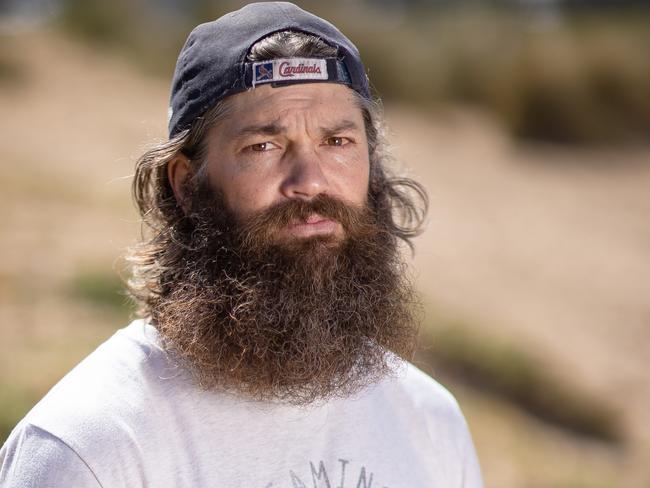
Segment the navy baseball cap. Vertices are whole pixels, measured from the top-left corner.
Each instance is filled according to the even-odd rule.
[[[366,98],[371,98],[367,76],[358,50],[352,42],[330,23],[288,2],[265,2],[249,4],[239,10],[225,15],[216,20],[199,25],[191,32],[178,57],[172,84],[169,112],[169,138],[190,127],[193,120],[224,98],[265,83],[279,84],[311,82],[332,82],[345,84]],[[338,49],[337,58],[286,58],[252,63],[247,58],[252,46],[263,38],[280,31],[296,31],[319,37],[327,44]]]

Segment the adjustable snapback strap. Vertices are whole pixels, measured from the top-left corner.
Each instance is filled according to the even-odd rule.
[[[351,78],[345,64],[337,58],[280,58],[271,60],[258,62],[246,62],[245,67],[245,86],[249,88],[262,84],[272,83],[272,85],[321,81],[326,82],[336,82],[351,85]]]

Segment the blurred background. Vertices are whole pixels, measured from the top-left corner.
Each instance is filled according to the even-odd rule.
[[[384,102],[397,168],[424,183],[432,197],[428,229],[418,242],[412,268],[426,311],[418,363],[456,394],[470,424],[488,487],[650,487],[650,60],[650,6],[648,1],[544,0],[443,1],[411,0],[297,1],[340,27],[361,49],[372,83]],[[0,184],[4,203],[0,209],[0,444],[33,404],[74,365],[133,315],[120,283],[127,272],[120,255],[139,239],[140,225],[129,195],[134,161],[152,141],[164,139],[169,85],[176,57],[190,28],[241,6],[244,2],[208,0],[1,0],[0,7]]]

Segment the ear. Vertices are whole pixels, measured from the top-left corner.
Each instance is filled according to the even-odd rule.
[[[167,176],[174,193],[177,202],[184,210],[186,206],[185,203],[185,184],[189,176],[190,178],[190,162],[188,158],[180,152],[171,160],[167,163]]]

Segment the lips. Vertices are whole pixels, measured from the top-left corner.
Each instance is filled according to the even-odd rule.
[[[330,234],[334,233],[339,229],[339,224],[335,221],[321,216],[317,214],[312,214],[305,220],[292,222],[287,227],[288,232],[298,237],[306,237],[315,235]]]
[[[313,214],[308,217],[304,223],[307,224],[314,224],[325,221],[330,221],[332,220],[319,216],[321,215],[315,214]]]

